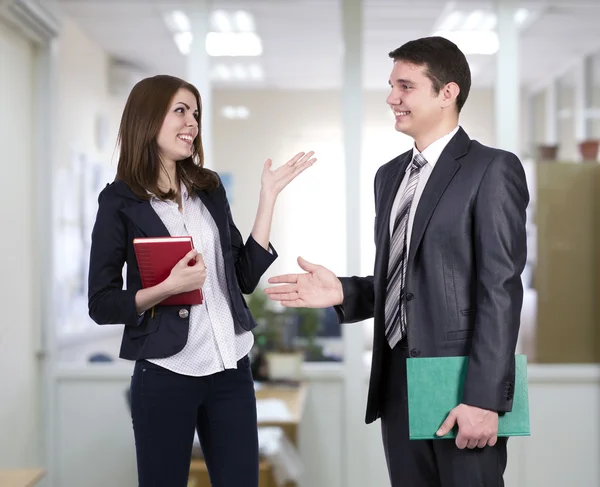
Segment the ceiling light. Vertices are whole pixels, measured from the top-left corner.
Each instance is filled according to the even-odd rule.
[[[475,10],[468,15],[465,19],[462,28],[464,30],[473,30],[478,29],[480,25],[483,21],[487,15],[483,11],[479,10]]]
[[[435,30],[440,31],[484,30],[494,30],[497,24],[497,17],[494,11],[475,10],[469,13],[457,10],[451,10],[438,21]],[[531,12],[525,8],[520,8],[515,11],[514,17],[514,21],[518,26],[522,27],[531,16]]]
[[[218,32],[255,32],[255,25],[253,16],[249,13],[245,11],[238,11],[231,13],[229,13],[223,10],[216,10],[211,15],[211,22],[212,30]]]
[[[211,56],[260,56],[262,53],[262,43],[260,38],[254,33],[247,32],[243,33],[215,32],[209,32],[206,38],[206,51]]]
[[[230,17],[227,12],[221,10],[217,10],[211,14],[211,22],[213,29],[218,32],[232,32],[232,27]]]
[[[248,108],[244,106],[239,106],[236,111],[237,117],[241,119],[245,119],[249,118],[250,113]]]
[[[221,112],[224,117],[230,119],[235,118],[236,109],[232,106],[226,106],[222,108]]]
[[[234,78],[238,80],[243,80],[247,78],[246,70],[244,66],[237,64],[233,66],[232,65],[231,71]]]
[[[211,78],[216,81],[260,81],[264,79],[264,73],[261,66],[257,64],[246,65],[242,64],[227,65],[225,64],[216,64],[211,71]]]
[[[224,106],[221,110],[222,116],[229,119],[248,119],[250,115],[250,112],[248,108],[244,106]]]
[[[530,16],[530,12],[525,8],[520,8],[518,9],[517,9],[514,15],[514,19],[515,23],[519,26],[522,26],[528,20]]]
[[[188,31],[184,32],[181,32],[174,34],[174,40],[181,54],[185,56],[189,54],[193,37],[192,33]]]
[[[220,80],[227,81],[231,80],[232,76],[231,71],[227,65],[219,64],[212,69],[211,76],[212,80]]]
[[[262,80],[264,77],[264,73],[261,66],[257,64],[253,64],[249,66],[248,67],[248,73],[250,78],[256,80]]]
[[[242,11],[237,11],[234,15],[235,20],[235,24],[239,32],[254,32],[255,28],[254,21],[253,17],[248,12]]]
[[[209,56],[260,56],[263,50],[261,38],[254,32],[254,19],[248,12],[240,11],[230,14],[222,10],[216,10],[211,15],[211,26],[217,32],[209,32],[206,37],[205,47]],[[163,16],[165,23],[173,35],[176,44],[180,52],[184,55],[189,55],[193,37],[191,23],[187,15],[182,10],[175,10]]]
[[[165,15],[164,20],[168,27],[171,32],[176,32],[191,31],[191,24],[189,19],[187,15],[183,12],[179,10],[175,10]]]
[[[493,11],[476,10],[468,13],[452,9],[445,14],[437,24],[435,35],[447,38],[456,44],[465,55],[476,54],[490,55],[496,53],[499,47],[499,40],[496,32],[497,16]],[[525,23],[531,20],[531,13],[526,8],[520,8],[515,11],[514,22],[521,28],[525,28]]]
[[[447,31],[459,29],[462,22],[464,14],[462,12],[454,10],[447,15],[440,23],[438,28],[443,31]]]
[[[449,31],[445,32],[436,32],[434,35],[443,37],[455,43],[462,52],[466,55],[478,54],[489,55],[496,53],[498,49],[499,45],[498,37],[495,31]]]

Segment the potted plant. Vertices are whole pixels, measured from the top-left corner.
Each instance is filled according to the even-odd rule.
[[[257,368],[261,376],[267,376],[271,380],[299,380],[304,359],[303,352],[292,345],[293,339],[293,328],[291,324],[291,314],[289,310],[276,310],[262,289],[257,289],[248,297],[247,302],[250,310],[258,325],[253,332],[255,336],[255,352],[262,362],[263,369]]]
[[[579,143],[579,150],[582,157],[584,161],[597,161],[598,157],[598,153],[600,144],[600,140],[592,139],[588,139],[590,140],[585,140]]]
[[[313,361],[320,360],[323,356],[322,347],[316,343],[316,339],[321,327],[323,313],[321,309],[303,308],[298,308],[296,311],[296,315],[301,335],[306,339],[307,343],[305,351],[305,359],[308,361]]]

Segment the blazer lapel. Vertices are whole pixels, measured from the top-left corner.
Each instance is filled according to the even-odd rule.
[[[469,138],[462,128],[459,128],[458,132],[451,140],[443,151],[432,172],[422,194],[416,211],[412,229],[409,257],[409,261],[413,259],[422,239],[424,233],[434,211],[442,195],[455,174],[461,166],[457,159],[463,156],[467,153],[470,142]]]
[[[146,237],[156,237],[169,236],[170,234],[160,218],[153,209],[149,200],[144,200],[138,197],[126,184],[121,181],[116,181],[116,191],[122,196],[130,200],[135,203],[125,207],[121,210]]]
[[[219,189],[209,192],[202,190],[196,190],[196,193],[199,197],[204,205],[208,210],[212,217],[219,231],[221,243],[226,241],[226,239],[228,222],[222,206],[217,203],[216,198]]]
[[[155,237],[170,236],[169,232],[160,218],[152,207],[150,201],[146,201],[140,200],[140,203],[122,209],[122,211],[146,237]]]

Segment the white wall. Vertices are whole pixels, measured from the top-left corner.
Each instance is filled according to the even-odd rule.
[[[108,76],[109,72],[109,56],[84,34],[76,24],[65,16],[59,40],[59,79],[58,86],[59,92],[58,115],[58,140],[56,146],[56,159],[58,167],[64,167],[69,161],[71,148],[76,148],[103,162],[110,168],[116,171],[117,154],[115,150],[116,139],[121,112],[125,101],[122,97],[116,97],[109,94]],[[105,117],[107,121],[106,144],[103,148],[96,145],[97,117]]]
[[[277,204],[272,233],[272,241],[280,256],[268,271],[273,274],[296,268],[296,258],[300,253],[308,260],[323,261],[333,269],[343,271],[345,266],[344,169],[342,153],[339,92],[313,92],[215,91],[213,95],[213,129],[214,167],[219,172],[230,172],[234,175],[233,194],[229,195],[234,218],[244,237],[250,233],[257,208],[261,173],[265,159],[271,158],[276,168],[300,151],[315,150],[319,161],[285,189]],[[219,113],[224,105],[246,105],[251,112],[248,120],[228,120]]]
[[[2,312],[0,327],[0,467],[22,467],[36,465],[38,458],[39,422],[38,418],[39,390],[39,379],[36,363],[40,326],[39,308],[33,305],[39,293],[36,276],[36,254],[34,236],[35,211],[34,164],[36,101],[34,97],[34,49],[29,42],[0,22],[0,143],[2,186],[0,193],[0,224],[3,230],[0,240],[0,305]]]

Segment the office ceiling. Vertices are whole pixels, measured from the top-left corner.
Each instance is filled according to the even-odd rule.
[[[211,58],[212,69],[218,64],[259,63],[265,75],[263,81],[213,81],[216,88],[265,88],[285,90],[335,88],[341,86],[342,34],[340,0],[213,0],[210,8],[232,11],[242,9],[253,15],[257,31],[263,42],[263,54],[256,58]],[[85,33],[115,58],[138,66],[146,74],[168,73],[185,77],[187,58],[180,54],[163,19],[165,14],[177,8],[188,13],[195,0],[59,0],[64,13],[76,22]],[[600,51],[600,0],[520,1],[519,7],[527,8],[533,15],[522,30],[520,41],[520,76],[522,85],[533,90],[545,85],[552,78],[569,70],[573,63],[586,54]],[[441,0],[364,0],[364,21],[363,40],[364,58],[363,81],[366,89],[386,88],[391,63],[386,53],[408,40],[432,34],[444,13],[456,9],[471,11],[476,9],[493,10],[493,2],[463,0],[452,2]],[[495,82],[495,55],[470,55],[474,86],[489,86]]]

